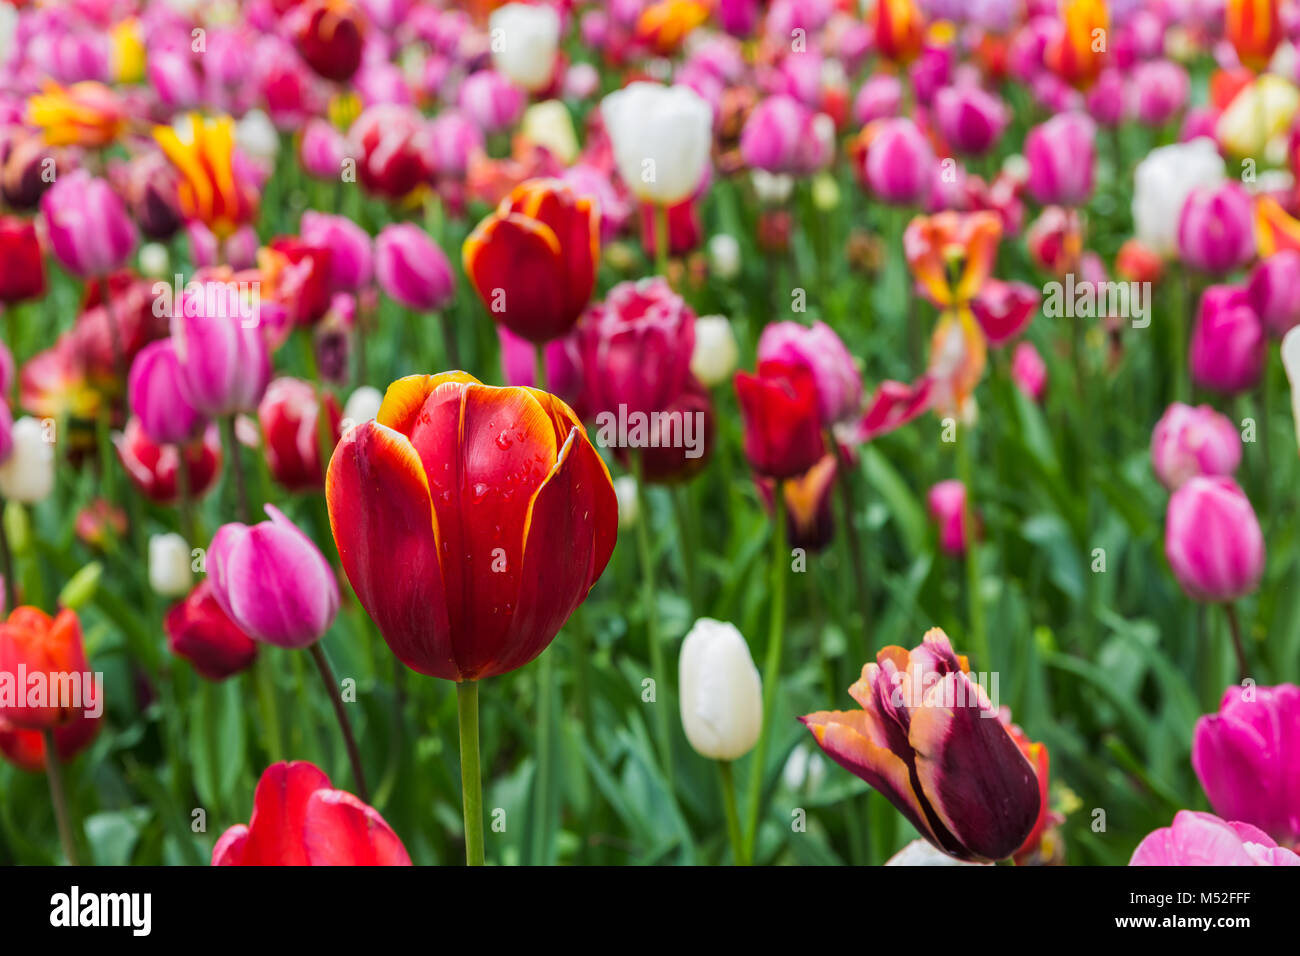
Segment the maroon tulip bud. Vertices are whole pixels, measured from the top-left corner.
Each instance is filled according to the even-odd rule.
[[[253,639],[238,627],[222,609],[213,594],[210,580],[204,579],[185,598],[170,609],[163,622],[171,653],[190,661],[199,674],[210,681],[220,681],[247,669],[256,657],[257,646]]]

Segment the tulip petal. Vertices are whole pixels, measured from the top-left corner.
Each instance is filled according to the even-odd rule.
[[[248,826],[243,824],[236,824],[228,828],[218,839],[213,848],[211,866],[243,866],[245,861],[249,830]]]
[[[400,661],[421,673],[452,680],[462,678],[451,649],[447,594],[440,566],[440,535],[424,468],[413,445],[403,434],[379,422],[367,422],[349,431],[337,447],[327,473],[326,490],[331,526],[343,566],[355,593]]]
[[[303,826],[308,801],[315,791],[332,787],[328,777],[312,764],[304,761],[275,763],[266,769],[258,783],[254,796],[254,807],[243,846],[243,865],[307,865],[308,861],[303,842]]]
[[[389,385],[375,420],[409,437],[415,422],[430,394],[444,385],[478,384],[478,380],[467,372],[451,371],[433,375],[410,375],[397,380]]]
[[[489,217],[466,240],[462,251],[465,268],[493,320],[507,326],[510,330],[534,343],[543,343],[567,332],[577,314],[572,309],[566,263],[559,239],[549,225],[515,212],[503,218]]]
[[[323,789],[312,794],[307,803],[304,824],[304,848],[308,864],[314,866],[411,866],[411,860],[400,840],[390,827],[376,811],[351,794],[339,790]]]

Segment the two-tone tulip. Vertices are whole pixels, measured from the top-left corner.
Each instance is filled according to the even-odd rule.
[[[924,41],[925,27],[923,16],[916,0],[876,0],[872,12],[870,24],[876,50],[884,57],[897,63],[908,63],[920,53]]]
[[[293,9],[289,18],[299,54],[316,73],[328,80],[344,83],[351,78],[361,64],[365,18],[349,0],[308,0]]]
[[[158,443],[183,443],[195,437],[204,425],[203,416],[186,400],[182,391],[180,364],[171,339],[165,339],[150,343],[137,354],[131,365],[128,377],[128,396],[130,409],[149,438]]]
[[[133,415],[127,422],[121,434],[114,437],[118,458],[131,481],[150,500],[163,504],[174,504],[183,490],[191,500],[198,500],[211,488],[221,469],[222,451],[217,427],[210,423],[196,439],[182,444],[160,443],[150,437],[138,417]],[[183,461],[185,470],[184,479],[178,474]]]
[[[1106,64],[1106,46],[1104,41],[1110,29],[1109,14],[1105,0],[1063,0],[1059,19],[1047,40],[1042,60],[1050,70],[1067,83],[1080,88],[1087,88],[1093,83]]]
[[[193,407],[209,417],[216,418],[255,408],[269,382],[271,369],[267,342],[260,325],[261,315],[251,315],[251,304],[234,284],[216,281],[200,283],[191,295],[189,289],[174,309],[171,319],[171,338],[177,359],[179,390]]]
[[[1224,8],[1225,16],[1224,25],[1226,37],[1235,49],[1241,62],[1250,68],[1261,71],[1266,67],[1284,36],[1280,14],[1281,3],[1277,0],[1227,0]]]
[[[405,377],[390,385],[377,419],[347,431],[330,461],[326,489],[331,525],[344,570],[356,594],[398,659],[416,671],[449,680],[473,681],[518,669],[542,653],[603,571],[615,546],[617,503],[607,470],[572,410],[553,395],[531,388],[485,386],[466,373]],[[556,548],[565,551],[565,561],[555,561]]]
[[[1232,421],[1208,405],[1193,407],[1176,401],[1168,407],[1153,430],[1151,442],[1151,457],[1153,469],[1161,483],[1172,492],[1196,475],[1232,475],[1241,461],[1242,447],[1240,436]]]
[[[258,406],[257,413],[262,432],[267,465],[273,478],[290,491],[323,487],[325,470],[322,458],[322,444],[327,441],[330,452],[339,439],[342,414],[337,401],[332,394],[326,393],[322,396],[310,382],[290,377],[280,377],[271,382]],[[323,426],[320,419],[322,403],[328,416],[328,426]]]
[[[85,80],[64,87],[54,83],[47,84],[42,93],[32,96],[27,103],[26,122],[43,132],[46,144],[54,146],[69,145],[93,147],[108,146],[125,131],[127,116],[124,100],[113,90],[99,81]]]
[[[849,420],[860,411],[863,391],[861,372],[849,351],[837,334],[825,323],[816,320],[809,328],[793,321],[772,323],[764,328],[757,347],[757,361],[777,360],[802,364],[810,371],[817,387],[819,407],[823,425],[829,427]]]
[[[224,239],[255,218],[259,200],[257,189],[248,179],[236,173],[235,122],[230,116],[207,119],[191,113],[171,127],[155,127],[154,137],[163,152],[179,172],[181,179],[178,189],[181,208],[187,219],[200,221],[219,238]]]
[[[119,269],[131,255],[138,243],[138,231],[129,216],[122,200],[105,180],[93,177],[83,168],[60,178],[42,198],[41,205],[51,249],[62,265],[71,272],[82,277],[100,277]]]
[[[1040,786],[1036,771],[997,714],[983,689],[969,676],[966,659],[955,654],[945,633],[936,627],[927,633],[922,643],[911,651],[892,645],[881,650],[849,691],[862,710],[817,712],[801,718],[825,753],[886,797],[928,841],[946,853],[961,860],[1004,860],[1019,850],[1035,827],[1041,810]]]
[[[402,200],[427,179],[430,171],[426,154],[427,128],[422,116],[414,108],[393,104],[377,104],[366,109],[354,122],[348,132],[347,147],[349,154],[357,158],[357,179],[367,191],[393,201]]]
[[[599,254],[599,215],[590,199],[578,196],[568,185],[550,178],[525,181],[505,198],[495,212],[486,217],[465,240],[462,253],[466,273],[493,320],[533,344],[541,344],[564,335],[571,329],[588,303],[594,286]]]

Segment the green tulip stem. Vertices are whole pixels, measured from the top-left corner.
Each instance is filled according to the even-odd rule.
[[[668,266],[670,232],[668,206],[661,204],[654,204],[655,248],[656,271],[658,275],[666,277]]]
[[[762,728],[752,759],[745,847],[745,859],[752,862],[755,856],[766,751],[772,729],[772,719],[777,686],[780,676],[785,613],[786,572],[787,568],[786,515],[783,480],[777,480],[773,492],[773,514],[771,583],[772,591],[770,626],[763,677],[762,696]]]
[[[11,613],[17,605],[15,571],[7,529],[5,525],[4,518],[7,503],[4,498],[0,496],[0,572],[4,579],[5,614]]]
[[[654,708],[661,763],[668,790],[672,795],[674,777],[669,716],[669,710],[658,697],[667,687],[667,676],[657,627],[656,592],[654,558],[650,537],[648,499],[644,487],[644,462],[640,454],[634,451],[632,456],[636,489],[637,513],[635,525],[642,576],[642,599],[646,637],[656,692]]]
[[[58,756],[57,747],[53,730],[46,728],[43,732],[45,752],[45,764],[55,818],[64,855],[68,864],[74,866],[79,865],[69,816],[61,767]]]
[[[729,840],[735,865],[746,865],[743,842],[738,815],[735,789],[731,761],[719,760],[717,763],[719,770]]]
[[[979,554],[973,497],[973,471],[971,447],[973,440],[973,429],[966,427],[958,437],[957,447],[958,469],[965,492],[963,500],[962,518],[967,584],[967,593],[970,636],[970,646],[979,665],[986,668],[991,666],[986,637],[983,605],[980,591]]]
[[[220,419],[220,426],[223,443],[229,456],[236,489],[239,519],[246,523],[250,521],[252,515],[247,488],[242,466],[239,444],[236,434],[235,417],[233,414]]]
[[[1228,623],[1228,627],[1239,670],[1239,679],[1244,682],[1249,676],[1249,667],[1239,621],[1234,604],[1226,601],[1222,606]]]
[[[366,783],[359,749],[340,692],[338,682],[318,640],[310,646],[309,651],[320,675],[340,727],[350,762],[356,787],[356,795],[364,802],[369,803],[369,795]]]
[[[484,866],[484,848],[481,775],[479,755],[478,702],[477,681],[457,682],[457,697],[466,854],[466,861],[469,866]]]

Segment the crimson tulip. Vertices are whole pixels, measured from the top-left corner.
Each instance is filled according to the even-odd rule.
[[[0,217],[0,303],[10,304],[29,299],[39,299],[45,292],[45,273],[42,254],[34,223],[11,217]]]
[[[268,467],[275,480],[291,491],[321,487],[324,482],[324,465],[321,451],[322,427],[319,421],[322,398],[311,383],[291,377],[283,377],[275,380],[269,385],[258,407],[258,417],[264,437],[264,446]],[[331,450],[340,437],[342,413],[337,400],[332,394],[324,393],[324,405],[329,419],[328,440]]]
[[[805,474],[820,460],[825,450],[819,407],[819,395],[814,377],[806,365],[778,360],[759,362],[757,373],[737,372],[735,382],[744,423],[745,453],[758,475],[779,479],[792,478]]]
[[[349,80],[360,66],[363,47],[364,20],[359,10],[346,0],[308,0],[308,2],[294,9],[290,17],[300,55],[315,72],[326,79],[341,83]]]
[[[133,416],[128,421],[122,433],[114,437],[118,457],[132,482],[148,498],[162,504],[176,503],[181,490],[177,479],[182,455],[186,466],[186,491],[191,500],[196,500],[208,491],[221,469],[222,451],[216,425],[208,425],[200,438],[184,445],[161,444],[154,441],[147,435],[139,419]]]
[[[200,675],[211,681],[220,681],[247,669],[256,657],[257,646],[253,639],[226,615],[213,593],[211,581],[204,579],[189,594],[170,609],[164,619],[164,629],[172,653],[189,661]]]
[[[81,687],[87,666],[79,619],[73,610],[65,609],[54,618],[34,607],[22,606],[14,609],[0,626],[0,673],[12,682],[11,694],[4,694],[0,700],[0,718],[19,728],[41,731],[50,730],[69,724],[93,702],[99,687]],[[65,699],[60,693],[65,687],[79,689],[78,700]],[[45,685],[46,692],[33,699],[32,692],[37,685],[36,677]],[[26,673],[27,680],[23,681],[19,675]]]

